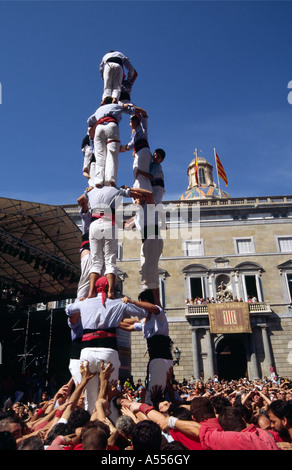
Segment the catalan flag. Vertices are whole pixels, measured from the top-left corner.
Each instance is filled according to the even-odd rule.
[[[219,158],[216,152],[215,150],[215,152],[216,161],[218,176],[222,178],[221,179],[225,182],[226,186],[228,186],[228,182],[226,174]]]
[[[198,168],[197,152],[198,151],[194,152],[195,156],[196,156],[195,159],[194,172],[195,176],[195,180],[196,184],[200,185],[199,184]]]

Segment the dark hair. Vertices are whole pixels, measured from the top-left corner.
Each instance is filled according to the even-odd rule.
[[[64,435],[68,435],[73,433],[74,432],[70,426],[69,427],[68,423],[56,423],[49,432],[44,442],[44,445],[50,445],[57,436]]]
[[[139,123],[140,123],[140,120],[138,116],[137,115],[133,115],[130,117],[130,121],[135,121]]]
[[[237,404],[233,406],[240,411],[242,417],[247,424],[251,424],[251,422],[253,415],[253,411],[249,408],[246,406],[242,404]]]
[[[193,418],[198,422],[215,417],[215,413],[212,405],[210,399],[209,399],[205,397],[196,397],[192,399],[190,406],[190,411]]]
[[[17,449],[18,450],[44,450],[44,444],[43,442],[39,436],[30,436],[21,442]]]
[[[232,406],[230,402],[227,397],[220,396],[218,395],[219,396],[214,396],[210,398],[210,401],[214,409],[216,414],[219,414],[222,409],[227,406]]]
[[[188,448],[181,443],[182,442],[176,441],[171,441],[173,442],[168,442],[162,446],[162,450],[184,450],[188,451]]]
[[[225,431],[235,431],[239,432],[243,430],[246,426],[241,414],[241,410],[236,407],[232,406],[231,407],[227,407],[223,408],[219,414],[218,419],[218,421],[224,432]]]
[[[292,400],[285,401],[281,400],[275,400],[270,403],[270,404],[268,408],[269,412],[270,410],[274,415],[280,419],[286,418],[290,427],[292,424]]]
[[[103,101],[104,106],[106,104],[111,104],[112,102],[112,97],[106,97]]]
[[[105,450],[107,446],[108,442],[108,439],[106,434],[103,429],[97,428],[92,428],[87,430],[83,436],[82,441],[82,449],[85,450]]]
[[[76,428],[83,427],[86,423],[90,421],[90,417],[91,417],[90,413],[86,410],[82,408],[78,408],[74,410],[73,410],[70,415],[68,420],[68,424],[73,431],[74,432]]]
[[[158,153],[162,160],[164,160],[164,159],[166,155],[165,151],[163,149],[159,148],[155,150],[154,149],[154,153]]]
[[[160,450],[162,439],[162,434],[160,428],[157,423],[155,423],[152,421],[144,420],[137,423],[133,429],[132,436],[132,440],[133,448],[135,451],[148,449],[146,451],[156,450]]]
[[[139,294],[138,299],[140,301],[145,301],[150,303],[152,304],[156,303],[154,301],[154,297],[153,293],[151,289],[146,289]]]
[[[82,440],[85,433],[86,432],[90,429],[94,428],[96,429],[100,429],[105,432],[105,433],[108,439],[110,436],[110,430],[109,426],[105,423],[97,419],[93,420],[91,420],[85,424],[82,428],[81,433],[81,440]]]
[[[180,406],[176,408],[171,414],[169,410],[168,409],[168,413],[175,417],[180,419],[181,420],[191,421],[192,420],[192,416],[190,410],[184,407],[184,406]],[[170,406],[171,408],[171,405]]]

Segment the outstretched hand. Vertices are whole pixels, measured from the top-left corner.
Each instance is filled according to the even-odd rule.
[[[90,371],[88,365],[89,367],[89,365],[88,361],[84,361],[80,363],[80,370],[81,376],[83,381],[88,381],[96,375],[96,372],[92,373]]]
[[[101,364],[99,376],[101,381],[108,381],[110,377],[114,370],[114,369],[113,365],[109,362],[106,366],[105,368],[104,365],[104,361],[102,361]]]

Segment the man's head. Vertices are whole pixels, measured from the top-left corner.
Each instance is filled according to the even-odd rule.
[[[107,97],[103,99],[102,105],[104,105],[111,104],[113,100],[112,101],[112,97]]]
[[[152,159],[154,163],[161,163],[165,158],[166,153],[165,152],[163,149],[159,148],[154,151]]]
[[[18,450],[44,450],[44,444],[40,437],[38,436],[31,436],[22,441],[21,444],[18,446]]]
[[[22,431],[21,422],[19,418],[15,416],[9,416],[11,417],[7,417],[0,420],[0,432],[2,432],[6,431],[11,433],[15,439],[20,439],[23,435]]]
[[[148,451],[155,450],[160,450],[162,440],[162,436],[160,428],[157,424],[152,421],[144,420],[137,423],[133,429],[132,436],[133,451],[143,450],[147,449]]]
[[[223,408],[220,412],[218,416],[218,421],[220,425],[224,431],[234,431],[239,432],[246,428],[246,424],[242,416],[241,410],[239,408],[232,406],[228,406]]]
[[[262,413],[260,413],[257,417],[257,425],[262,429],[267,430],[271,428],[271,423],[269,417]]]
[[[230,402],[227,397],[224,397],[220,395],[218,395],[210,397],[210,401],[215,411],[215,414],[218,415],[223,408],[227,406],[232,406]]]
[[[110,430],[109,426],[105,423],[97,419],[93,420],[91,420],[85,424],[85,425],[80,428],[80,436],[82,441],[83,439],[83,437],[88,430],[95,429],[99,429],[103,431],[106,435],[107,439],[109,439],[110,435]]]
[[[268,411],[271,424],[271,428],[280,434],[286,434],[287,431],[292,428],[292,400],[287,401],[279,400],[273,400],[268,407]]]
[[[136,114],[132,116],[131,115],[130,122],[130,127],[135,130],[138,126],[140,124],[140,120],[138,116]]]
[[[73,431],[75,431],[77,427],[78,428],[83,426],[89,422],[91,416],[89,412],[83,408],[76,408],[76,409],[72,411],[68,420],[68,424]]]
[[[192,399],[190,406],[190,410],[193,420],[199,423],[205,420],[210,419],[215,417],[215,413],[212,405],[209,399],[205,397],[196,397]]]
[[[116,422],[116,427],[119,433],[127,438],[130,438],[132,434],[133,429],[135,425],[135,423],[133,419],[129,416],[123,415],[119,417]]]
[[[98,428],[91,428],[86,431],[83,436],[82,441],[82,449],[85,450],[106,450],[108,441],[106,433],[102,429]]]
[[[148,302],[152,304],[155,304],[154,299],[153,291],[150,289],[146,289],[139,294],[138,299],[140,301],[144,302]]]

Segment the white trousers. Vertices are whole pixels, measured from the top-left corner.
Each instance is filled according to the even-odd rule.
[[[162,200],[165,193],[166,192],[164,187],[160,186],[153,186],[152,189],[154,200],[155,205],[162,203]]]
[[[69,370],[75,384],[76,385],[81,383],[80,363],[80,359],[70,359],[69,364]]]
[[[167,359],[157,358],[151,360],[149,364],[149,379],[145,397],[145,403],[150,404],[148,405],[153,405],[152,398],[155,398],[155,393],[159,390],[163,394],[165,390],[167,382],[167,375],[171,367],[173,367],[173,360]]]
[[[87,297],[89,292],[89,276],[90,270],[92,263],[91,255],[90,252],[86,254],[84,254],[81,258],[81,274],[78,285],[76,298],[78,299],[83,297]]]
[[[118,125],[114,122],[110,122],[105,124],[100,124],[96,126],[94,141],[95,160],[96,158],[95,167],[95,171],[94,184],[107,185],[112,182],[116,184],[117,180],[118,166],[118,160],[120,144],[120,134]]]
[[[104,265],[104,275],[109,274],[116,274],[116,258],[118,247],[118,242],[114,232],[115,227],[113,226],[111,221],[107,221],[102,218],[100,218],[90,224],[89,235],[91,258],[91,265],[89,269],[89,273],[97,273],[101,276]]]
[[[160,238],[151,239],[149,238],[144,241],[141,246],[140,256],[141,268],[141,274],[142,290],[151,289],[155,289],[159,288],[159,274],[158,267],[159,259],[162,253],[163,247],[163,240]]]
[[[109,362],[113,365],[114,369],[110,377],[110,380],[118,380],[119,376],[120,361],[119,358],[118,351],[108,348],[83,348],[80,357],[80,362],[88,361],[88,365],[90,372],[97,372],[95,376],[91,378],[86,387],[85,394],[85,407],[91,415],[94,410],[96,400],[98,395],[100,383],[99,379],[99,375],[101,363],[103,360],[105,367]]]
[[[161,229],[166,229],[166,214],[164,206],[162,204],[163,195],[166,193],[165,188],[161,186],[153,186],[152,189],[154,200],[155,205],[158,206],[158,211],[161,222]]]
[[[123,77],[123,68],[119,64],[111,62],[112,63],[106,63],[104,67],[103,75],[104,83],[104,89],[102,97],[103,99],[106,97],[110,97],[118,99],[121,93],[121,88]]]
[[[152,186],[149,178],[142,175],[136,175],[137,169],[149,173],[149,168],[152,158],[151,150],[147,147],[141,149],[135,153],[133,165],[134,181],[133,188],[140,188],[148,190],[152,192]]]

